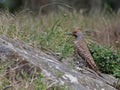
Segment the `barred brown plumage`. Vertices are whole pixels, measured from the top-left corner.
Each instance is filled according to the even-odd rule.
[[[87,45],[84,41],[82,32],[80,30],[76,29],[71,32],[67,34],[72,35],[75,37],[74,46],[75,44],[75,57],[76,55],[79,62],[78,64],[81,64],[81,62],[83,67],[86,66],[84,67],[88,67],[93,70],[89,70],[88,68],[84,68],[95,74],[98,78],[102,80],[106,83],[112,86],[114,86],[112,84],[107,81],[101,73],[100,73],[98,68],[94,61],[94,60],[90,52],[88,47],[87,46]],[[97,73],[92,72],[94,71]]]
[[[75,51],[76,53],[74,54],[78,54],[81,58],[82,57],[85,62],[84,64],[86,64],[84,65],[90,68],[96,72],[97,72],[98,74],[99,70],[96,64],[95,63],[93,58],[86,44],[83,39],[83,35],[81,31],[77,29],[75,30],[74,30],[70,33],[69,34],[74,36],[75,38],[74,44],[75,46]]]

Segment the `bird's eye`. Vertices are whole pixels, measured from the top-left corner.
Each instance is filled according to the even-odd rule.
[[[74,32],[75,35],[77,32]]]

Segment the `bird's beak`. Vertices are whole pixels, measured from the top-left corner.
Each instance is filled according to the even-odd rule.
[[[69,35],[73,35],[73,33],[71,32],[67,32],[64,34]]]

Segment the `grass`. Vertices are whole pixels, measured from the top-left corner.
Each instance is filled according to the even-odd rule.
[[[98,44],[112,47],[117,50],[119,51],[120,49],[120,43],[119,39],[120,27],[119,28],[120,20],[120,16],[118,15],[106,15],[108,16],[103,15],[89,16],[84,16],[75,12],[71,13],[65,12],[61,12],[57,14],[53,13],[48,14],[50,15],[40,16],[41,15],[36,16],[32,13],[21,11],[22,12],[17,13],[14,15],[7,12],[0,12],[0,35],[9,37],[15,39],[21,40],[31,45],[36,48],[40,49],[45,50],[56,53],[59,53],[60,57],[64,58],[73,56],[73,49],[74,51],[73,44],[73,37],[67,36],[66,37],[65,32],[69,32],[69,31],[73,30],[74,27],[79,27],[82,31],[84,33],[86,42],[88,42],[92,40],[93,42],[97,42]],[[42,80],[41,75],[39,75],[38,80],[33,81],[32,86],[37,90],[46,90],[47,86],[44,84],[43,84],[41,80]],[[0,83],[1,83],[5,85],[10,85],[10,82],[5,79],[7,78],[1,79],[4,77],[0,77]],[[6,64],[5,64],[0,67],[0,76],[4,74],[2,73],[6,68]],[[27,80],[29,80],[28,76],[24,76],[28,78],[22,82],[27,83]],[[56,87],[52,87],[53,89],[51,90],[57,90]],[[64,87],[60,90],[65,90]]]
[[[1,22],[0,23],[0,34],[11,38],[22,40],[33,45],[35,47],[41,48],[42,47],[54,52],[59,53],[64,57],[71,56],[71,51],[72,53],[73,49],[70,49],[74,46],[71,44],[73,40],[72,37],[69,37],[65,35],[65,32],[71,31],[74,27],[80,27],[83,32],[89,31],[94,32],[98,32],[96,33],[92,37],[88,37],[87,33],[86,35],[85,33],[85,37],[91,38],[103,45],[108,45],[118,49],[120,47],[117,47],[120,42],[117,40],[119,36],[113,35],[110,34],[119,31],[114,31],[117,27],[119,30],[119,22],[120,24],[119,16],[108,17],[104,16],[86,17],[85,17],[74,12],[75,13],[67,13],[63,12],[58,14],[51,13],[50,15],[42,16],[35,16],[27,14],[24,14],[24,12],[20,12],[16,14],[16,16],[11,14],[7,12],[3,12],[5,13],[1,13],[0,18]]]

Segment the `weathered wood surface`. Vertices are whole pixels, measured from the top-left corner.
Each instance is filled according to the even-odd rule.
[[[74,68],[69,65],[63,63],[57,60],[53,57],[48,55],[40,50],[36,49],[25,43],[21,42],[17,40],[10,39],[5,37],[1,37],[0,40],[0,56],[1,62],[4,62],[12,59],[16,59],[21,60],[21,59],[26,61],[41,69],[41,73],[48,79],[52,80],[53,81],[55,85],[64,85],[64,84],[69,88],[73,88],[73,90],[116,90],[115,88],[111,86],[104,82],[104,80],[103,80],[97,76],[96,75],[96,74],[84,69],[82,69],[82,71],[75,70]],[[106,80],[111,84],[112,84],[117,81],[116,80],[116,79],[109,75],[104,75]]]

